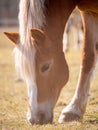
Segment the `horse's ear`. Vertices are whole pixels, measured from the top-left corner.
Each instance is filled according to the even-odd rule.
[[[44,42],[45,38],[45,36],[44,32],[39,29],[31,29],[31,37],[36,41],[34,42],[39,43]]]
[[[19,44],[19,33],[15,33],[5,32],[4,33],[10,40],[16,44]]]

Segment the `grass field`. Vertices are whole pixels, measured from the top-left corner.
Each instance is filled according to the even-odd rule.
[[[14,59],[12,51],[13,51],[14,46],[1,32],[6,30],[5,29],[1,29],[3,30],[0,30],[0,130],[98,130],[98,72],[96,72],[96,75],[92,82],[91,86],[89,99],[88,101],[87,110],[82,121],[80,122],[75,122],[77,121],[71,122],[67,122],[59,125],[57,121],[62,109],[64,108],[66,104],[68,104],[72,97],[74,93],[78,77],[80,60],[80,52],[72,49],[66,55],[67,60],[70,67],[70,76],[69,81],[62,91],[59,99],[55,107],[54,112],[54,119],[52,124],[42,125],[34,125],[32,126],[28,123],[26,119],[27,103],[27,90],[25,84],[22,82],[16,82],[15,80],[16,76],[16,72],[14,66]]]

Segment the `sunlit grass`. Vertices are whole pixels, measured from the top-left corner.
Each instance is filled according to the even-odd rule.
[[[54,112],[54,119],[53,124],[43,125],[35,125],[31,126],[27,121],[26,119],[27,103],[27,89],[24,83],[22,82],[16,82],[15,80],[16,76],[16,72],[14,66],[14,60],[12,50],[13,52],[14,44],[9,41],[1,32],[0,35],[0,130],[98,130],[98,73],[96,73],[96,76],[92,82],[91,86],[89,99],[87,107],[87,110],[82,121],[80,122],[67,122],[59,125],[57,121],[58,119],[62,109],[64,108],[66,104],[68,104],[71,99],[73,95],[75,90],[79,72],[80,58],[80,51],[77,51],[72,49],[66,54],[66,58],[70,67],[70,76],[69,81],[62,91],[59,99],[55,107]]]

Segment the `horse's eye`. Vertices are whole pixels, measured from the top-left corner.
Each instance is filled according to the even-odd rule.
[[[46,73],[50,71],[53,65],[53,59],[51,59],[51,60],[46,62],[43,64],[42,64],[40,69],[41,73],[43,73],[44,74],[45,73],[46,75]]]
[[[49,69],[50,65],[51,64],[48,63],[44,64],[41,68],[41,72],[45,72]]]

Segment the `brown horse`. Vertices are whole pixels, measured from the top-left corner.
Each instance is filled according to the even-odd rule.
[[[83,47],[82,60],[79,77],[76,90],[74,96],[68,106],[64,108],[60,116],[59,121],[61,123],[65,121],[76,120],[81,119],[85,112],[88,96],[90,83],[93,71],[95,67],[98,55],[98,0],[92,0],[94,1],[86,0],[21,0],[20,3],[19,22],[20,28],[19,33],[5,33],[8,37],[10,39],[16,44],[15,53],[15,62],[16,66],[27,85],[28,86],[29,106],[27,118],[31,124],[38,123],[42,124],[52,122],[53,116],[53,109],[61,91],[62,87],[66,84],[68,80],[69,74],[68,66],[65,59],[62,47],[62,40],[63,36],[64,28],[69,17],[76,5],[81,11],[83,22],[85,36],[84,34],[84,42]]]

